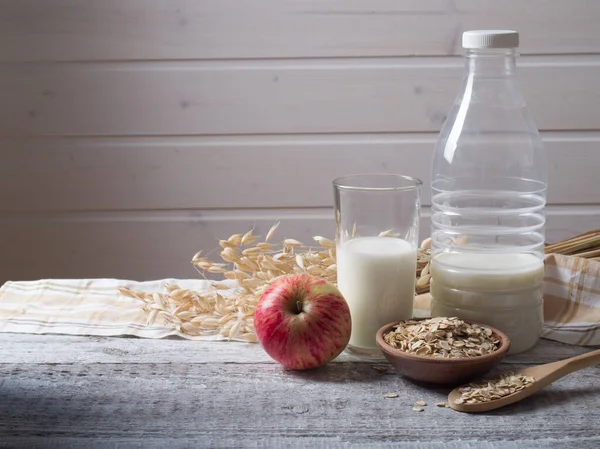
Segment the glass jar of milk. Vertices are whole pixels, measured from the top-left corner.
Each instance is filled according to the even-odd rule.
[[[515,54],[520,35],[514,31],[467,31],[463,35],[463,46],[466,50],[466,66],[461,89],[439,136],[432,165],[432,215],[431,312],[433,316],[457,316],[463,319],[489,324],[505,332],[511,340],[511,353],[522,352],[534,346],[541,334],[543,321],[542,296],[545,211],[547,182],[545,154],[538,131],[530,115],[516,77]]]
[[[352,323],[351,335],[347,351],[363,357],[379,359],[382,355],[376,344],[376,333],[383,326],[392,322],[412,318],[415,289],[421,183],[418,179],[392,174],[356,174],[334,180],[335,208],[337,230],[336,235],[336,254],[338,287],[349,305]]]

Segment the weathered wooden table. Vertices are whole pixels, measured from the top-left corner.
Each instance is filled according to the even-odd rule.
[[[572,374],[525,401],[484,415],[469,415],[434,406],[436,402],[445,400],[448,390],[423,388],[400,378],[391,367],[383,372],[373,369],[373,363],[356,362],[345,355],[323,368],[307,372],[286,372],[271,360],[258,345],[227,342],[197,342],[170,340],[0,334],[0,448],[154,448],[221,447],[280,448],[296,447],[505,448],[600,448],[600,366]],[[554,361],[581,353],[587,350],[543,340],[532,352],[508,358],[502,369]],[[423,412],[414,412],[411,407],[419,398],[428,402]],[[384,393],[398,392],[399,398],[385,399]]]

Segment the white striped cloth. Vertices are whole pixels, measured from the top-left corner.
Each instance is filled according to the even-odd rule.
[[[118,287],[128,287],[135,290],[151,292],[163,292],[165,285],[174,283],[183,288],[201,291],[208,289],[210,281],[169,279],[145,282],[140,282],[112,279],[46,279],[37,281],[7,282],[0,289],[0,332],[40,334],[58,334],[108,336],[134,336],[146,338],[162,338],[170,336],[178,336],[189,339],[216,340],[224,340],[222,336],[191,336],[178,332],[171,323],[158,317],[151,326],[146,326],[147,314],[143,309],[141,301],[120,295]]]
[[[172,324],[159,318],[150,326],[146,326],[147,313],[143,309],[141,301],[121,295],[117,288],[123,287],[150,292],[163,292],[166,284],[175,283],[182,288],[202,291],[209,287],[209,281],[170,279],[144,282],[110,279],[48,279],[39,281],[7,282],[0,289],[0,332],[110,336],[126,335],[147,338],[162,338],[174,335],[189,339],[224,340],[221,336],[190,337],[177,331]],[[545,320],[543,337],[566,343],[585,346],[600,345],[600,262],[570,256],[550,255],[546,257],[544,287],[544,314]],[[428,316],[430,296],[426,294],[415,298],[415,316]]]
[[[545,262],[544,293],[544,332],[542,337],[571,344],[586,346],[600,345],[600,262],[581,258],[559,255],[548,255]]]

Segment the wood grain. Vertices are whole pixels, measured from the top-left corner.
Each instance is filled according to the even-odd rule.
[[[127,277],[137,279],[195,276],[188,259],[198,249],[213,249],[217,238],[254,226],[263,231],[281,218],[290,236],[307,241],[314,234],[332,235],[330,182],[334,177],[352,172],[387,171],[416,175],[428,184],[429,164],[434,139],[458,90],[461,74],[460,33],[467,28],[510,27],[521,32],[519,75],[538,126],[543,129],[550,160],[549,214],[548,239],[554,241],[600,226],[596,194],[600,121],[600,51],[599,4],[585,0],[530,1],[418,0],[246,0],[0,0],[0,227],[0,280],[46,277]],[[428,234],[427,213],[420,234]],[[427,187],[423,203],[429,204]]]
[[[0,4],[0,61],[46,61],[160,59],[287,58],[318,57],[446,55],[460,54],[460,37],[463,30],[501,27],[520,30],[523,52],[536,54],[559,53],[597,53],[600,34],[596,21],[600,8],[596,2],[583,0],[555,0],[550,2],[442,0],[424,2],[416,0],[366,0],[336,1],[296,0],[283,2],[276,0],[143,0],[104,0],[100,2],[91,0],[2,0]]]
[[[149,344],[150,340],[131,337],[117,338],[95,336],[91,337],[52,335],[39,336],[24,334],[0,334],[2,341],[7,343],[0,345],[0,359],[3,363],[20,364],[30,363],[44,365],[55,363],[66,365],[79,363],[92,364],[113,364],[128,363],[161,364],[186,363],[190,365],[205,364],[273,364],[272,359],[256,344],[249,344],[237,342],[207,342],[186,340],[173,337],[156,340]],[[588,352],[588,348],[564,344],[543,339],[529,352],[509,356],[510,364],[521,365],[549,363]],[[331,363],[351,363],[361,361],[354,356],[343,353]],[[14,351],[15,345],[24,346],[35,346],[35,350],[21,351]]]
[[[403,380],[390,368],[385,373],[372,369],[372,364],[342,359],[317,370],[301,373],[287,372],[265,357],[260,346],[248,344],[56,336],[39,336],[2,334],[0,348],[11,346],[12,352],[2,351],[0,401],[0,440],[5,447],[20,448],[36,444],[42,447],[165,447],[184,447],[191,444],[200,447],[417,447],[426,448],[491,447],[597,447],[596,422],[600,417],[594,404],[599,400],[600,368],[596,367],[572,374],[523,402],[484,415],[467,415],[434,406],[435,402],[444,400],[449,390],[424,388]],[[582,349],[545,341],[530,353],[526,363],[535,364],[553,357],[580,353]],[[414,413],[410,407],[420,398],[428,403],[424,412]],[[384,399],[383,394],[397,391],[398,399]],[[501,369],[510,369],[513,363],[510,357]],[[59,347],[71,347],[70,356]],[[32,355],[28,361],[21,354],[26,352]],[[139,350],[132,351],[132,340]]]
[[[423,205],[430,204],[430,163],[437,135],[433,134],[364,135],[352,134],[340,136],[319,135],[211,137],[33,139],[0,139],[0,201],[0,212],[128,210],[254,208],[331,207],[333,203],[331,182],[336,177],[352,173],[383,172],[410,174],[424,181]],[[600,168],[600,134],[593,132],[547,133],[542,136],[548,155],[548,204],[595,204],[598,200],[597,190],[591,186]],[[33,179],[37,188],[30,188]]]
[[[359,59],[354,60],[250,61],[173,62],[9,65],[0,69],[0,88],[4,93],[0,108],[0,136],[125,136],[313,133],[438,132],[459,90],[463,70],[460,61],[455,58]],[[525,96],[540,130],[600,130],[600,56],[574,55],[561,57],[523,57],[518,71]]]
[[[255,228],[257,234],[264,235],[273,224],[281,220],[281,228],[276,235],[281,239],[292,237],[304,239],[308,243],[314,235],[334,235],[333,211],[308,210],[226,211],[210,211],[204,210],[128,213],[66,214],[50,217],[17,217],[9,215],[4,222],[0,222],[0,234],[4,236],[0,243],[0,281],[63,277],[76,278],[103,277],[148,280],[169,277],[195,278],[200,276],[191,265],[191,258],[199,250],[216,257],[214,253],[218,248],[218,239]],[[43,253],[43,257],[34,256]]]

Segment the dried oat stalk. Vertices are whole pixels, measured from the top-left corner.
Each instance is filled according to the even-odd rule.
[[[417,265],[416,276],[417,278],[415,288],[417,295],[426,293],[430,291],[430,282],[431,278],[430,269],[430,260],[431,238],[428,238],[423,241],[417,254]]]
[[[333,284],[337,284],[336,246],[334,241],[321,236],[314,236],[315,246],[307,246],[291,237],[278,243],[272,242],[278,227],[279,223],[271,227],[263,240],[251,230],[244,234],[234,234],[227,239],[219,241],[221,262],[213,262],[199,252],[192,258],[192,263],[203,276],[207,273],[220,274],[226,279],[222,282],[215,282],[208,291],[201,292],[183,289],[176,285],[167,285],[164,292],[150,293],[121,288],[121,294],[141,300],[148,315],[148,324],[152,324],[158,316],[173,324],[180,333],[192,336],[221,335],[227,338],[240,339],[253,342],[257,341],[253,323],[253,315],[260,296],[272,281],[279,276],[297,273],[306,273],[320,277]],[[429,250],[426,241],[418,254],[416,278],[420,276],[422,285],[417,283],[416,293],[420,293],[423,287],[428,288],[428,274]],[[382,232],[381,236],[395,237],[392,230]]]
[[[204,293],[180,288],[179,286],[172,284],[165,287],[165,291],[161,293],[157,292],[152,293],[137,291],[125,288],[120,288],[120,292],[126,296],[140,300],[144,303],[144,310],[148,312],[147,325],[151,325],[159,317],[168,322],[172,323],[179,333],[194,336],[221,335],[251,342],[257,342],[253,324],[253,319],[255,304],[245,293],[237,296],[227,295],[219,290],[226,288],[217,284]]]
[[[159,316],[175,325],[179,332],[192,336],[221,335],[228,338],[240,339],[253,342],[257,341],[253,323],[254,312],[261,295],[271,282],[279,276],[295,273],[308,273],[322,278],[336,285],[337,275],[335,241],[319,236],[314,237],[315,247],[309,247],[294,239],[288,238],[279,243],[271,243],[279,223],[270,228],[263,241],[252,230],[244,234],[235,234],[225,240],[219,240],[221,262],[214,262],[202,256],[201,251],[194,256],[192,263],[201,274],[212,273],[222,274],[227,281],[215,282],[208,291],[202,292],[182,289],[175,285],[167,286],[164,293],[150,293],[135,291],[125,288],[120,289],[121,294],[144,301],[144,308],[148,313],[148,324],[152,323]]]
[[[493,335],[491,329],[479,325],[469,324],[457,318],[436,317],[424,320],[408,320],[400,322],[393,330],[384,335],[384,340],[391,346],[411,354],[426,356],[450,358],[458,358],[473,357],[492,353],[499,348],[499,342]]]
[[[505,373],[498,377],[470,383],[463,387],[459,388],[459,392],[461,393],[461,397],[455,400],[455,403],[460,404],[467,403],[471,404],[488,402],[502,398],[522,390],[536,382],[533,377],[526,376],[509,372]]]

